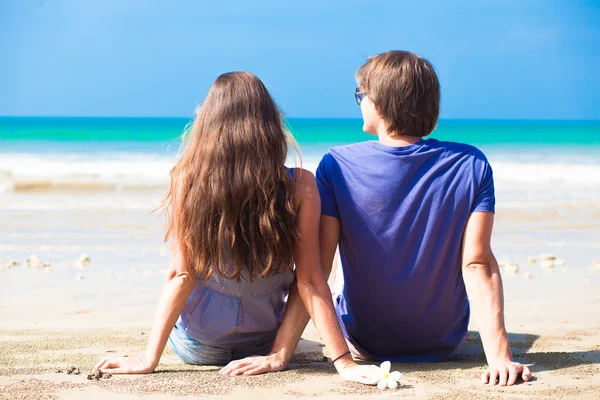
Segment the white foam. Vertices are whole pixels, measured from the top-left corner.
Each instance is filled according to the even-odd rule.
[[[14,186],[14,182],[23,181],[42,181],[52,183],[96,183],[122,185],[135,184],[147,184],[151,185],[168,183],[170,170],[174,165],[176,160],[174,156],[170,156],[139,153],[72,154],[50,154],[13,153],[0,155],[0,191],[9,191]]]
[[[146,153],[104,153],[96,154],[74,153],[52,153],[48,154],[32,153],[0,153],[0,192],[12,191],[16,182],[23,181],[58,183],[80,183],[84,184],[95,183],[117,185],[160,185],[169,183],[169,172],[176,162],[176,156]],[[564,183],[584,187],[600,185],[600,163],[586,162],[567,162],[563,159],[559,160],[511,161],[503,157],[496,160],[490,156],[490,161],[494,171],[495,180],[500,183],[513,183],[539,185],[554,185]],[[304,155],[301,166],[314,173],[320,160],[320,155]],[[300,164],[291,159],[287,161],[289,166],[300,166]]]
[[[495,180],[508,182],[538,184],[556,184],[565,183],[589,186],[597,186],[600,182],[600,165],[596,164],[584,164],[557,162],[528,163],[526,162],[499,162],[495,163],[492,161],[492,165]]]

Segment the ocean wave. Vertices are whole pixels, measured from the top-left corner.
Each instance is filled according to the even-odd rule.
[[[562,183],[589,186],[597,186],[600,182],[600,165],[596,164],[583,164],[559,162],[545,162],[539,163],[519,162],[491,162],[495,181],[511,183],[540,184],[540,185],[557,184]]]
[[[94,191],[107,191],[150,190],[167,185],[169,181],[169,172],[176,162],[176,156],[143,153],[75,154],[59,154],[9,153],[0,155],[0,192]],[[495,180],[501,183],[510,183],[534,185],[551,185],[563,183],[585,186],[600,184],[600,163],[568,163],[563,160],[538,162],[502,161],[496,162],[491,159]],[[310,170],[314,173],[318,165],[319,158],[310,156],[303,158],[301,167]],[[301,166],[292,159],[288,160],[289,166]]]
[[[166,185],[169,181],[169,173],[176,161],[175,157],[146,154],[102,154],[98,155],[82,154],[3,154],[0,158],[0,191],[42,191],[65,190],[84,190],[95,191],[102,190],[143,189]]]

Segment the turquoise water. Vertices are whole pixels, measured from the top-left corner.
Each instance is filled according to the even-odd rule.
[[[126,184],[133,183],[161,184],[168,181],[168,172],[175,162],[180,136],[190,119],[180,118],[36,118],[0,117],[0,189],[9,190],[17,181],[88,183],[93,182]],[[586,187],[591,185],[600,186],[600,121],[543,121],[441,120],[431,136],[439,139],[473,144],[484,151],[493,166],[496,180],[500,183],[539,185],[574,184]],[[314,171],[320,159],[329,147],[367,140],[375,140],[374,136],[362,133],[362,119],[290,119],[287,123],[301,148],[303,166]]]
[[[162,142],[176,139],[191,120],[183,118],[54,118],[0,117],[0,141],[36,141],[57,142],[80,141],[124,142]],[[501,120],[441,120],[432,136],[444,140],[449,140],[479,145],[529,144],[538,145],[566,144],[571,145],[593,145],[600,146],[600,121],[523,121]],[[292,119],[288,122],[295,137],[301,143],[330,143],[341,144],[373,139],[372,136],[362,133],[362,119]]]

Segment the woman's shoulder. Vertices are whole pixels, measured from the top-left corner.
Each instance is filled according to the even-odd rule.
[[[294,190],[294,197],[298,206],[303,202],[313,202],[317,199],[319,199],[319,195],[314,174],[309,170],[302,168],[293,168]]]
[[[315,176],[312,171],[302,168],[289,168],[292,177],[296,186],[305,186],[316,185]]]

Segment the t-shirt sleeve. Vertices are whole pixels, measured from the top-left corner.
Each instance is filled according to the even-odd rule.
[[[319,164],[316,173],[316,180],[321,200],[321,214],[334,217],[339,219],[339,213],[336,198],[333,182],[334,182],[332,173],[335,160],[332,155],[328,153],[323,158]]]
[[[476,192],[473,206],[471,212],[495,212],[495,193],[492,169],[488,161],[484,158],[480,163],[480,167],[483,171],[480,182]]]

